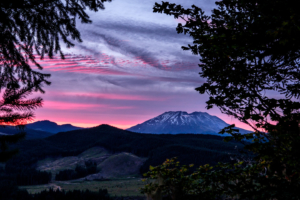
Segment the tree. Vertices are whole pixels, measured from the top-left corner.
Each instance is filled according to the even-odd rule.
[[[39,72],[43,68],[37,63],[37,58],[43,59],[46,54],[52,59],[54,54],[59,54],[63,60],[65,58],[60,45],[63,42],[69,48],[74,46],[70,39],[82,42],[79,31],[76,28],[76,18],[81,19],[81,23],[92,23],[85,10],[87,7],[93,11],[98,11],[98,9],[104,9],[103,3],[111,0],[14,0],[10,1],[0,1],[0,93],[3,97],[0,101],[0,126],[11,125],[23,125],[34,117],[33,110],[42,106],[42,97],[28,99],[28,96],[34,92],[45,92],[42,88],[44,84],[49,85],[48,79],[51,75]],[[23,134],[15,136],[0,136],[2,150],[7,149],[7,144],[10,141],[16,141],[17,136],[23,137]],[[8,155],[12,155],[11,151]],[[4,154],[1,154],[1,159]]]
[[[226,140],[234,139],[240,141],[244,139],[253,139],[252,143],[244,147],[255,154],[254,163],[218,164],[218,170],[206,168],[207,172],[202,170],[198,178],[204,181],[197,188],[204,188],[205,183],[207,187],[203,192],[211,191],[216,197],[225,196],[237,199],[300,199],[298,189],[300,185],[300,161],[299,157],[300,133],[299,125],[300,113],[300,105],[299,101],[300,91],[300,71],[299,67],[300,49],[300,41],[298,36],[300,32],[300,16],[297,11],[296,2],[287,2],[280,0],[271,1],[243,0],[224,0],[215,3],[219,7],[213,10],[211,16],[205,15],[202,9],[194,5],[188,10],[179,5],[163,2],[154,6],[154,12],[163,13],[185,20],[187,24],[178,23],[177,32],[187,34],[193,37],[193,43],[181,49],[186,50],[191,50],[193,54],[201,56],[201,77],[205,78],[207,82],[195,89],[201,94],[207,93],[209,97],[207,104],[207,109],[217,106],[223,113],[230,115],[251,126],[255,130],[252,134],[241,135],[232,125],[224,129],[220,133],[229,132],[233,137],[227,137]]]
[[[0,145],[1,143],[0,150],[1,148],[0,157],[0,162],[5,162],[11,158],[14,155],[18,153],[18,149],[9,150],[8,144],[17,143],[19,140],[24,138],[25,137],[25,133],[18,133],[20,134],[10,135],[6,135],[0,136]]]

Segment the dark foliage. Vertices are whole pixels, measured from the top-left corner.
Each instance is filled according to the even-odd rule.
[[[97,163],[95,162],[90,161],[86,161],[85,163],[85,167],[78,165],[76,166],[75,170],[69,170],[71,169],[61,171],[55,176],[55,180],[62,181],[76,179],[84,177],[88,175],[98,173],[100,170],[97,169]]]
[[[24,169],[24,170],[16,172],[15,171],[12,175],[15,179],[17,185],[33,185],[48,184],[51,180],[52,175],[51,174],[50,172],[38,171],[34,169]]]
[[[92,161],[86,161],[85,164],[86,170],[88,175],[89,174],[93,174],[99,172],[99,170],[97,168],[97,163]]]
[[[147,194],[156,193],[160,187],[174,188],[180,185],[184,189],[186,194],[196,194],[201,198],[206,194],[209,198],[224,197],[231,199],[285,200],[290,199],[300,200],[300,195],[298,191],[300,187],[300,161],[299,157],[300,133],[300,72],[300,41],[298,36],[300,32],[300,17],[295,1],[271,0],[260,1],[256,0],[224,0],[216,2],[217,8],[213,10],[211,16],[205,15],[202,9],[194,5],[189,9],[185,9],[180,5],[172,4],[168,2],[156,3],[153,9],[156,12],[179,17],[187,22],[183,25],[178,23],[177,32],[187,34],[193,37],[193,44],[183,48],[201,56],[201,77],[207,81],[195,90],[202,94],[206,92],[209,96],[207,103],[207,109],[217,106],[223,113],[230,115],[251,126],[256,132],[241,135],[234,125],[224,128],[220,133],[230,133],[232,137],[225,137],[226,141],[235,140],[251,139],[253,143],[246,144],[244,149],[248,150],[255,155],[253,160],[240,160],[233,163],[218,163],[218,169],[206,165],[199,167],[191,177],[178,173],[179,181],[170,177],[169,171],[164,168],[171,163],[168,160],[162,165],[149,172],[158,180],[166,181],[166,184],[154,185],[149,184],[146,188]],[[183,191],[182,189],[174,189],[172,199],[176,199],[176,192]],[[175,168],[170,171],[178,172],[178,166],[174,163]],[[161,170],[165,172],[163,179]]]
[[[176,155],[180,161],[185,164],[193,163],[197,166],[208,163],[215,165],[219,161],[230,161],[230,157],[239,154],[236,148],[240,149],[244,146],[236,142],[231,142],[227,143],[223,142],[224,137],[219,136],[195,134],[180,134],[176,135],[166,134],[140,134],[122,130],[106,125],[93,128],[60,133],[44,139],[24,141],[17,145],[20,150],[20,154],[6,163],[6,173],[16,173],[23,168],[32,167],[39,160],[50,156],[54,157],[61,156],[75,156],[92,147],[97,146],[103,147],[113,152],[129,152],[142,157],[149,157],[141,168],[141,173],[148,171],[150,165],[160,165],[165,159]],[[63,172],[67,177],[72,176],[70,171]]]
[[[63,191],[50,189],[49,191],[45,190],[35,194],[30,194],[25,190],[20,190],[13,182],[5,181],[0,181],[0,199],[3,200],[112,200],[112,198],[110,198],[108,194],[107,189],[101,189],[100,188],[98,192],[92,192],[88,190],[82,191],[78,190],[68,191]]]
[[[2,96],[0,100],[0,126],[9,125],[23,125],[34,118],[33,110],[42,106],[42,99],[39,97],[28,99],[28,96],[34,92],[45,92],[42,88],[44,84],[49,85],[48,79],[51,75],[39,72],[42,68],[37,61],[37,56],[42,60],[46,54],[52,59],[54,54],[60,54],[61,58],[64,58],[60,44],[63,42],[68,47],[75,46],[70,40],[76,40],[81,42],[80,34],[76,27],[76,18],[80,18],[82,23],[91,23],[85,9],[89,8],[94,11],[98,11],[98,9],[104,9],[103,2],[111,0],[78,0],[80,1],[68,0],[64,1],[60,0],[14,0],[10,1],[0,1],[0,92]],[[16,154],[16,151],[1,148],[0,162],[4,162],[9,158]],[[2,142],[2,147],[8,145],[5,139],[9,140],[9,136],[1,138]]]
[[[43,191],[40,193],[33,195],[33,200],[58,200],[111,200],[111,199],[108,194],[107,189],[99,189],[99,191],[97,192],[92,192],[88,190],[83,191],[77,190],[70,191],[64,192],[66,191],[52,191],[54,190],[47,191]]]
[[[194,5],[190,9],[186,9],[179,5],[163,2],[154,6],[154,12],[164,13],[178,18],[184,18],[186,25],[178,24],[177,33],[189,34],[193,39],[193,44],[183,48],[183,50],[190,50],[193,54],[201,56],[201,77],[205,78],[206,83],[195,89],[201,94],[206,93],[210,96],[207,106],[208,109],[217,106],[222,112],[235,117],[251,126],[256,130],[264,125],[269,125],[266,116],[277,122],[283,117],[288,118],[300,108],[299,97],[299,86],[300,42],[298,38],[300,31],[300,18],[295,2],[291,2],[285,6],[286,2],[282,0],[267,0],[263,1],[251,0],[242,1],[236,0],[225,0],[215,3],[219,7],[213,10],[212,16],[205,15],[202,9]],[[272,98],[264,93],[271,90],[277,94],[277,98]]]
[[[24,133],[19,133],[12,135],[0,135],[0,151],[1,149],[0,156],[0,162],[5,162],[11,158],[14,155],[18,153],[18,149],[9,149],[9,144],[13,144],[17,142],[25,137],[25,133],[23,132]]]
[[[65,170],[59,171],[60,172],[56,174],[55,179],[55,180],[59,181],[72,180],[78,178],[78,176],[75,170],[69,169]]]
[[[127,196],[123,197],[113,197],[113,200],[145,200],[145,197],[137,196]]]
[[[54,134],[52,133],[39,130],[30,129],[26,127],[27,128],[24,128],[23,132],[27,134],[26,135],[24,139],[28,140],[29,139],[34,139],[45,138],[50,136]],[[20,133],[20,129],[19,129],[16,127],[12,126],[8,126],[2,127],[0,125],[0,132],[3,133],[10,135],[11,135],[15,134]]]
[[[22,166],[24,167],[12,170],[10,170],[4,169],[0,170],[0,179],[3,180],[11,181],[17,184],[18,185],[31,185],[48,184],[51,180],[52,176],[50,172],[38,171],[33,168],[25,166]]]

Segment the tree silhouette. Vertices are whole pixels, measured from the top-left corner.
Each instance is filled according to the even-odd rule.
[[[64,59],[64,55],[61,49],[61,43],[63,43],[69,48],[75,45],[70,40],[75,40],[82,42],[79,31],[76,27],[76,18],[81,19],[81,23],[90,23],[92,22],[85,10],[87,8],[95,12],[100,9],[104,9],[103,3],[111,0],[13,0],[9,1],[0,1],[0,93],[3,97],[0,101],[0,125],[24,125],[33,118],[33,110],[42,106],[42,98],[28,98],[28,96],[34,92],[45,92],[42,88],[44,84],[49,85],[50,83],[48,79],[50,75],[41,72],[42,67],[37,63],[37,58],[43,59],[46,54],[52,59],[54,54],[60,54],[61,58]],[[6,149],[6,141],[10,141],[10,137],[15,141],[16,136],[0,136],[1,144],[3,146],[2,150]],[[19,138],[24,136],[20,133]]]
[[[216,197],[224,195],[228,197],[240,199],[300,199],[298,189],[300,185],[300,161],[299,157],[300,133],[299,125],[300,115],[299,111],[300,81],[300,41],[298,36],[300,32],[300,16],[297,9],[296,2],[287,3],[282,0],[269,1],[243,0],[224,0],[215,3],[219,7],[213,10],[211,16],[205,15],[202,9],[194,5],[189,9],[184,9],[181,5],[171,4],[167,2],[155,3],[154,12],[164,13],[186,21],[183,26],[180,22],[177,27],[177,32],[187,34],[193,37],[193,43],[181,49],[186,50],[191,50],[193,54],[201,56],[201,77],[205,78],[206,82],[196,89],[200,94],[208,93],[207,109],[217,106],[223,113],[230,115],[251,126],[256,131],[250,134],[242,135],[232,125],[223,129],[220,133],[229,132],[232,136],[225,140],[235,139],[239,141],[243,139],[252,139],[253,143],[245,145],[245,149],[255,152],[254,163],[238,162],[234,165],[228,164],[218,164],[219,170],[213,170],[204,166],[197,173],[197,178],[201,179],[202,183],[197,185],[199,192],[212,194]]]

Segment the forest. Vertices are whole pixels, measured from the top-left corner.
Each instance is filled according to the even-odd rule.
[[[81,166],[77,164],[75,170],[65,170],[59,171],[59,173],[55,175],[55,180],[61,181],[68,180],[76,179],[84,177],[88,175],[97,173],[101,170],[99,169],[97,169],[97,165],[95,162],[89,161],[85,161],[85,166]]]
[[[36,183],[47,183],[51,181],[51,173],[35,171],[35,165],[37,161],[49,157],[56,157],[75,156],[92,147],[100,146],[105,148],[113,153],[120,152],[129,152],[141,157],[146,157],[148,158],[139,171],[141,175],[149,170],[150,165],[159,165],[167,158],[177,156],[180,161],[185,164],[193,163],[197,166],[207,164],[216,165],[218,161],[229,162],[231,156],[233,157],[239,153],[238,149],[242,149],[243,145],[234,141],[227,143],[223,141],[224,137],[219,136],[196,134],[180,134],[176,135],[166,134],[140,134],[127,131],[106,125],[102,125],[97,127],[88,129],[78,130],[60,133],[44,139],[32,140],[24,140],[13,147],[20,149],[20,153],[9,160],[6,164],[1,177],[11,180],[15,180],[20,185],[28,185]],[[77,171],[64,171],[57,175],[58,179],[67,176],[75,177],[79,178],[94,171],[93,163],[85,163],[89,166],[87,168],[79,167]],[[32,182],[25,182],[27,177]]]
[[[110,198],[106,189],[101,189],[100,188],[98,192],[92,192],[88,190],[82,191],[78,190],[68,191],[63,191],[50,189],[49,191],[42,191],[42,192],[31,195],[25,190],[21,190],[17,188],[17,186],[10,182],[4,181],[0,181],[0,197],[1,199],[10,200],[112,200],[111,196]]]

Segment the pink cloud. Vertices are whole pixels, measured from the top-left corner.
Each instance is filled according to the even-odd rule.
[[[181,62],[166,60],[151,60],[151,57],[146,59],[150,61],[145,61],[143,57],[138,56],[134,58],[130,59],[125,59],[119,58],[113,59],[115,58],[106,54],[102,53],[98,60],[93,58],[92,56],[88,56],[78,55],[69,54],[65,56],[65,60],[60,59],[60,57],[55,57],[52,59],[45,59],[40,62],[43,67],[48,70],[53,71],[62,71],[78,73],[83,73],[90,74],[88,73],[99,74],[122,75],[132,75],[132,74],[110,67],[114,65],[130,67],[138,67],[157,66],[161,66],[165,70],[185,70],[197,67],[197,63],[187,62]]]
[[[60,71],[73,72],[77,73],[94,74],[98,74],[115,75],[131,75],[131,73],[109,69],[106,68],[108,67],[93,67],[77,66],[73,66],[75,67],[57,68],[53,68],[49,70],[54,71]]]
[[[113,57],[104,54],[103,53],[99,61],[95,59],[91,56],[86,56],[69,54],[65,56],[65,60],[59,59],[61,58],[57,56],[52,59],[46,58],[42,60],[39,62],[42,66],[44,68],[51,71],[62,71],[78,73],[93,74],[119,75],[133,75],[130,73],[110,68],[111,65],[115,65],[116,64]]]
[[[95,104],[87,103],[89,104],[79,103],[64,102],[60,101],[47,101],[49,100],[45,101],[44,102],[43,108],[47,109],[60,110],[85,110],[91,108],[102,108],[107,106],[105,105],[99,104]]]
[[[53,101],[45,100],[44,103],[43,107],[44,109],[59,110],[71,110],[76,111],[85,110],[106,109],[128,109],[135,108],[132,106],[119,106],[103,104],[82,103],[76,103],[64,101]]]
[[[92,98],[107,99],[124,100],[143,101],[163,101],[169,99],[165,97],[153,97],[137,95],[115,94],[104,94],[92,93],[74,92],[53,92],[50,94],[54,95],[58,95],[62,96],[63,95],[67,96],[86,97]]]

